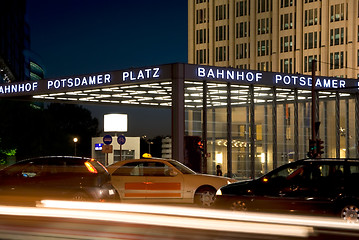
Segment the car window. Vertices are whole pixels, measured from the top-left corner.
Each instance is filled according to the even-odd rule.
[[[3,173],[9,176],[14,176],[20,174],[21,174],[22,170],[28,165],[28,162],[24,163],[26,162],[20,162],[18,163],[17,163],[13,165],[7,167],[2,170]]]
[[[147,162],[147,163],[144,169],[144,175],[147,176],[170,176],[170,167],[165,164],[161,162]]]
[[[143,162],[129,162],[131,163],[127,163],[121,166],[116,170],[114,171],[112,175],[115,176],[144,176],[144,171],[143,173],[144,165],[147,163]]]
[[[350,174],[354,174],[359,173],[359,165],[358,164],[352,165],[354,164],[350,165]]]
[[[22,177],[31,178],[41,176],[44,172],[45,169],[44,166],[38,163],[34,162],[29,162],[28,164],[24,165],[21,171],[21,175]]]
[[[293,165],[287,166],[287,167],[282,169],[278,169],[278,171],[273,171],[271,174],[267,175],[268,180],[283,179],[292,179],[300,177],[303,177],[306,172],[305,173],[304,168],[305,166],[301,164],[302,165]]]
[[[329,163],[325,164],[314,164],[313,167],[313,172],[317,171],[320,175],[319,177],[328,178],[338,179],[343,177],[344,169],[344,165],[342,164],[334,164]]]
[[[278,171],[274,171],[266,176],[267,180],[279,179],[292,180],[296,180],[300,181],[303,180],[307,180],[311,181],[316,180],[320,178],[323,179],[327,178],[334,179],[339,179],[343,176],[344,168],[344,164],[322,163],[317,163],[313,164],[304,165],[306,164],[291,165],[284,168],[278,169]]]
[[[88,174],[89,172],[85,164],[85,162],[88,160],[84,159],[80,159],[62,158],[50,158],[52,159],[48,159],[47,170],[46,168],[47,173],[53,174],[72,173],[81,173]],[[99,162],[95,160],[91,161],[87,161],[96,169],[98,173],[102,173],[107,172],[106,168],[103,167]]]
[[[196,174],[196,172],[195,172],[186,166],[181,163],[177,161],[172,160],[174,161],[169,161],[169,163],[175,167],[177,169],[183,174]]]
[[[359,164],[357,163],[351,163],[349,169],[349,181],[358,182],[359,180]]]
[[[315,162],[312,164],[310,178],[308,182],[307,187],[314,189],[319,189],[323,195],[332,193],[336,191],[343,185],[344,177],[344,164],[338,163],[317,163]]]

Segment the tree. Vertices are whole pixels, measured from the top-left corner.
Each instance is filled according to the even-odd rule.
[[[91,156],[91,138],[99,134],[98,127],[98,120],[92,117],[90,111],[78,105],[51,103],[44,108],[28,102],[12,101],[0,100],[0,110],[1,114],[0,121],[0,139],[2,139],[0,146],[0,152],[8,152],[12,150],[16,150],[16,158],[17,160],[35,156],[52,155],[74,155],[74,146],[73,137],[78,137],[79,141],[77,144],[77,155],[82,156]]]
[[[91,138],[99,134],[98,127],[98,121],[96,118],[92,118],[90,111],[78,105],[53,103],[49,105],[44,113],[44,127],[46,131],[43,131],[44,136],[42,145],[46,147],[43,152],[53,155],[74,155],[74,145],[73,138],[77,137],[79,140],[76,147],[78,156],[91,156]]]

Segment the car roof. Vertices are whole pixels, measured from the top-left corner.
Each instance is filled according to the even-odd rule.
[[[175,162],[179,162],[176,160],[171,159],[155,158],[141,158],[137,159],[128,159],[119,161],[112,164],[108,166],[107,167],[108,171],[111,173],[118,167],[123,165],[127,163],[139,161],[148,162],[170,162],[168,163]]]
[[[92,159],[87,157],[71,156],[41,156],[39,157],[34,157],[25,159],[18,162],[33,161],[51,160],[57,161],[55,160],[64,160],[68,162],[82,162],[89,161]]]
[[[336,161],[334,162],[343,161],[341,162],[350,161],[359,162],[359,159],[357,158],[306,158],[308,159],[297,160],[300,161],[304,161],[317,162],[321,162],[325,161],[329,162],[333,162]]]
[[[172,159],[156,158],[141,158],[137,159],[128,159],[119,161],[112,164],[109,166],[114,166],[121,165],[125,163],[139,161],[151,162],[156,161],[173,162],[179,162],[176,160]]]
[[[287,163],[290,164],[294,164],[303,163],[303,164],[307,162],[308,163],[330,163],[330,162],[334,163],[343,162],[341,163],[350,162],[355,162],[359,163],[359,159],[357,158],[308,158],[304,159],[301,159],[293,162]],[[281,167],[286,165],[288,164],[283,164],[285,165],[278,166]]]

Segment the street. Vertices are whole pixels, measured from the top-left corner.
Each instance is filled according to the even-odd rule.
[[[221,211],[193,207],[129,204],[80,202],[44,201],[36,207],[24,207],[0,206],[0,233],[1,239],[330,239],[357,239],[359,235],[359,225],[346,223],[336,219],[273,214],[243,213],[228,211]]]

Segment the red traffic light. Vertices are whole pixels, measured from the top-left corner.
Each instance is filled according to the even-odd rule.
[[[198,141],[198,143],[197,143],[199,148],[201,149],[199,150],[203,150],[203,141]]]

